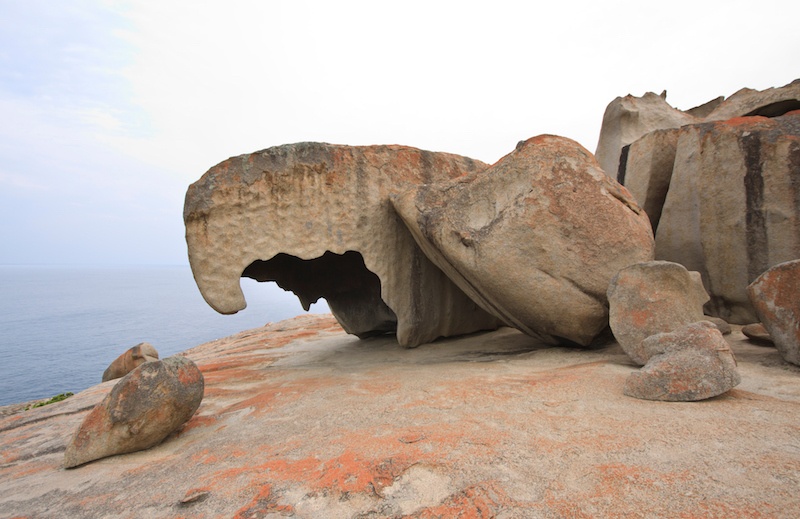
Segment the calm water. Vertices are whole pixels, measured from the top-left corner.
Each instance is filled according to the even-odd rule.
[[[271,283],[257,283],[248,279],[241,280],[248,307],[236,315],[220,315],[206,304],[195,285],[189,267],[147,267],[91,268],[36,266],[0,266],[0,405],[48,397],[67,391],[77,392],[100,382],[104,370],[121,353],[140,342],[150,342],[164,358],[202,343],[304,313],[296,297]],[[329,311],[323,300],[311,307],[312,312],[323,313]]]

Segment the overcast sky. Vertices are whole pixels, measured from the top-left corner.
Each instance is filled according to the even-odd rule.
[[[184,190],[210,167],[228,157],[290,142],[317,141],[356,145],[395,143],[462,154],[491,163],[512,150],[518,141],[544,132],[571,137],[594,152],[604,109],[615,96],[667,90],[669,103],[684,110],[745,87],[760,89],[787,84],[800,76],[800,1],[561,1],[557,2],[457,1],[204,1],[0,0],[0,264],[186,264],[182,211]]]

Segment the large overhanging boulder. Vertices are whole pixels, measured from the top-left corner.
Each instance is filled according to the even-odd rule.
[[[499,322],[476,305],[426,258],[390,204],[388,196],[419,184],[441,181],[486,169],[488,165],[465,157],[400,146],[353,147],[316,143],[284,145],[229,159],[212,168],[187,190],[184,212],[189,258],[196,282],[205,300],[220,313],[236,313],[247,306],[238,280],[244,275],[261,281],[275,281],[283,288],[295,292],[305,308],[323,296],[344,329],[361,337],[395,331],[401,345],[412,347],[442,337],[495,328]]]
[[[569,341],[586,347],[608,326],[608,302],[606,293],[610,280],[621,269],[632,264],[651,260],[653,256],[653,236],[648,218],[625,189],[603,173],[591,153],[572,140],[544,134],[520,143],[516,149],[485,171],[479,171],[455,180],[414,188],[391,200],[426,254],[471,297],[489,312],[522,331],[550,343]]]

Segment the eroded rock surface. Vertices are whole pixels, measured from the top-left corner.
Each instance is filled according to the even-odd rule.
[[[708,299],[708,295],[705,291],[698,273],[689,271],[680,264],[661,261],[652,261],[629,266],[623,269],[613,278],[608,287],[609,315],[610,326],[618,342],[633,361],[642,366],[650,359],[650,354],[643,343],[646,338],[659,333],[669,332],[688,324],[703,320],[703,305]]]
[[[682,127],[680,132],[672,178],[656,233],[656,258],[681,263],[689,269],[700,272],[711,299],[706,306],[706,312],[738,325],[758,321],[747,294],[747,286],[771,265],[800,257],[800,184],[800,111],[782,116],[773,118],[754,116]]]
[[[163,360],[143,363],[119,381],[107,396],[87,415],[67,446],[64,457],[64,468],[72,468],[104,457],[147,449],[158,444],[192,417],[203,399],[204,389],[203,375],[192,361],[182,356],[174,356]]]
[[[786,361],[800,366],[800,260],[793,260],[776,265],[762,274],[747,288],[748,294],[758,316],[781,355]]]
[[[184,212],[189,259],[198,286],[207,302],[220,313],[234,313],[246,307],[238,279],[243,275],[262,281],[276,281],[278,285],[295,293],[305,308],[323,296],[344,330],[362,337],[395,331],[401,345],[412,347],[442,337],[495,328],[499,322],[476,305],[425,257],[391,206],[389,196],[411,186],[450,179],[486,169],[486,164],[465,157],[400,146],[342,146],[319,143],[303,143],[280,146],[229,159],[214,167],[188,189]]]
[[[626,190],[603,173],[590,153],[570,139],[543,134],[519,144],[516,149],[485,171],[473,173],[452,181],[416,187],[391,200],[424,251],[459,287],[488,312],[516,328],[551,343],[568,340],[586,347],[608,326],[606,291],[610,280],[624,266],[653,259],[653,240],[648,218]]]
[[[730,347],[714,324],[707,321],[701,321],[678,328],[673,332],[656,334],[643,340],[643,347],[649,360],[640,370],[631,374],[626,381],[624,391],[627,396],[648,400],[677,401],[697,401],[720,395],[738,385],[742,380],[736,368],[736,360]]]
[[[104,372],[102,378],[103,382],[123,377],[141,364],[145,362],[155,361],[159,359],[158,352],[151,344],[145,342],[137,345],[131,348],[114,360]]]

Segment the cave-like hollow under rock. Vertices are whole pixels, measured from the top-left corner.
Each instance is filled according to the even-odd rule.
[[[279,287],[296,294],[306,312],[320,297],[326,299],[331,311],[346,332],[362,338],[397,332],[397,316],[381,298],[381,285],[379,277],[368,269],[361,254],[356,251],[346,251],[343,255],[327,251],[322,256],[306,260],[282,252],[267,260],[256,260],[244,269],[242,276],[261,282],[275,281]]]

